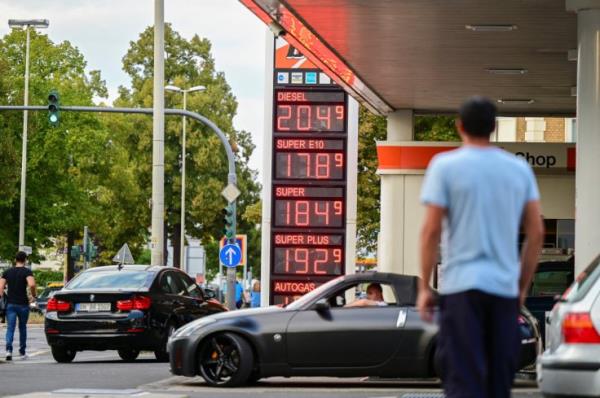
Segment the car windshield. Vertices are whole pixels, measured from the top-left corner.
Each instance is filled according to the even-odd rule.
[[[46,287],[38,297],[39,300],[43,300],[49,298],[51,295],[53,293],[61,289],[62,288],[56,287]]]
[[[542,271],[535,274],[529,295],[531,297],[553,297],[562,294],[569,286],[573,282],[572,271],[564,270],[557,270],[555,271]]]
[[[576,279],[567,291],[563,294],[563,299],[570,302],[580,301],[587,293],[598,279],[600,276],[600,256],[598,256],[582,273],[578,275]]]
[[[131,289],[135,290],[145,288],[149,288],[154,278],[155,273],[147,271],[126,271],[128,270],[114,271],[94,271],[81,273],[75,278],[67,284],[66,288],[70,290],[95,289]]]
[[[326,283],[322,285],[308,293],[302,296],[298,299],[285,307],[287,309],[293,310],[297,310],[301,308],[305,305],[313,300],[331,287],[342,282],[343,280],[343,275]]]

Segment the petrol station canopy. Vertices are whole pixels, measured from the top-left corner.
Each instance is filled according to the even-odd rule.
[[[566,11],[565,0],[365,0],[240,0],[255,14],[318,65],[362,103],[378,113],[386,114],[399,109],[411,109],[417,114],[435,114],[454,113],[464,99],[476,93],[497,101],[500,114],[506,116],[574,116],[576,107],[577,57],[577,14]]]

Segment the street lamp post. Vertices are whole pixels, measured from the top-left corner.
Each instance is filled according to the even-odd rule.
[[[185,191],[186,165],[186,117],[182,115],[182,165],[181,188],[181,207],[180,222],[181,226],[180,231],[180,268],[185,271]],[[191,92],[205,90],[205,87],[200,85],[186,89],[182,89],[173,85],[168,85],[164,88],[167,90],[183,93],[183,110],[187,111],[187,94]]]
[[[23,114],[22,152],[21,186],[20,195],[19,233],[18,245],[19,243],[19,250],[23,250],[25,242],[25,210],[26,188],[27,142],[28,122],[28,111],[24,109]],[[50,22],[46,19],[23,20],[9,19],[8,23],[10,28],[24,28],[26,32],[26,45],[25,66],[24,89],[24,106],[28,106],[29,76],[30,33],[30,27],[37,28],[47,28]]]

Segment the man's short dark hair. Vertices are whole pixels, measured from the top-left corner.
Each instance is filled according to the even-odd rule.
[[[485,138],[489,137],[495,128],[496,118],[496,107],[489,99],[479,96],[473,96],[463,103],[459,111],[460,120],[466,133],[471,136]]]
[[[369,284],[367,288],[367,291],[372,288],[376,289],[381,295],[383,292],[381,284],[377,283],[374,282],[374,283]]]
[[[21,263],[25,263],[27,259],[27,253],[23,252],[24,251],[20,251],[16,254],[15,258],[16,262]]]

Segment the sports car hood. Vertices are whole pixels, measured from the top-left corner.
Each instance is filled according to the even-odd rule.
[[[238,310],[223,312],[213,315],[201,318],[191,322],[186,325],[193,326],[200,325],[211,322],[222,320],[240,318],[252,316],[253,317],[270,314],[278,312],[286,311],[280,307],[274,306],[269,307],[259,308],[252,308],[248,309]]]
[[[211,317],[217,320],[233,318],[238,317],[252,316],[263,315],[278,312],[284,311],[284,309],[280,307],[276,306],[268,306],[270,307],[253,308],[223,312],[217,314],[212,316]]]

